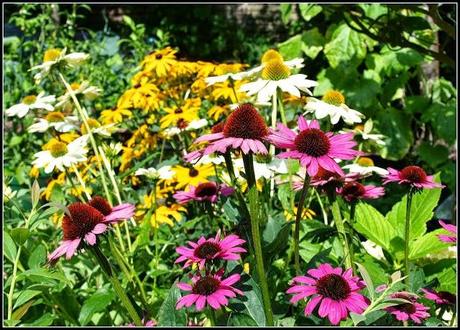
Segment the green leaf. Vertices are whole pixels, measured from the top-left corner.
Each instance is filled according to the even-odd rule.
[[[281,43],[278,44],[278,48],[281,55],[282,55],[284,59],[288,60],[299,57],[302,51],[302,46],[303,44],[302,39],[302,35],[298,34]]]
[[[281,17],[284,24],[287,24],[289,21],[291,15],[292,9],[292,4],[282,3],[284,4],[280,4]]]
[[[366,285],[371,301],[374,301],[375,297],[375,292],[374,285],[371,278],[369,274],[364,266],[357,262],[354,263],[358,266],[358,269]]]
[[[20,293],[15,302],[13,308],[14,309],[22,305],[34,297],[42,293],[38,290],[25,290]]]
[[[15,228],[11,230],[11,236],[16,243],[20,246],[24,244],[28,238],[30,234],[29,230],[28,229],[23,227],[18,227],[20,228]]]
[[[37,181],[38,180],[34,180],[31,190],[31,199],[33,208],[38,204],[40,197],[40,187]]]
[[[55,318],[52,313],[46,313],[37,319],[32,322],[28,324],[24,324],[24,325],[31,326],[48,326],[52,325]]]
[[[318,54],[322,50],[325,43],[325,39],[323,35],[319,31],[317,27],[313,29],[309,30],[302,33],[302,42],[301,49],[306,55],[312,59],[315,59]]]
[[[433,189],[426,189],[413,195],[411,208],[410,229],[410,240],[412,240],[423,235],[426,231],[426,224],[433,216],[433,212],[438,203],[441,192],[441,188],[437,188]],[[400,202],[394,205],[390,212],[386,215],[386,219],[390,222],[397,231],[397,233],[400,237],[404,237],[405,223],[406,214],[407,194]],[[439,183],[439,174],[435,176],[435,181]]]
[[[434,168],[440,165],[448,160],[449,152],[448,148],[442,145],[437,145],[435,146],[429,143],[424,141],[418,146],[417,151],[418,156],[431,167]]]
[[[449,245],[439,240],[438,235],[444,232],[441,228],[438,230],[434,231],[422,236],[416,240],[410,242],[410,248],[409,259],[414,260],[425,257],[429,254],[433,254],[441,251],[447,249]]]
[[[260,289],[257,284],[251,277],[247,276],[248,280],[244,282],[244,287],[238,287],[244,292],[244,296],[238,299],[244,306],[244,310],[238,310],[241,312],[245,312],[255,321],[257,326],[265,326],[265,313],[264,311],[262,297]],[[231,304],[236,304],[235,302]]]
[[[227,326],[236,326],[240,327],[249,326],[257,326],[256,322],[253,318],[248,315],[244,313],[231,313],[227,323]]]
[[[405,156],[409,150],[413,142],[413,136],[411,124],[411,117],[406,113],[400,110],[393,108],[388,109],[377,113],[377,117],[375,122],[377,130],[385,133],[385,146],[379,151],[382,158],[390,160],[399,160]]]
[[[180,309],[176,311],[176,303],[181,297],[180,289],[177,286],[177,280],[172,286],[169,291],[167,296],[160,308],[158,312],[157,318],[158,322],[158,326],[171,326],[182,325],[186,324],[186,313],[185,308]]]
[[[457,276],[456,271],[452,268],[448,268],[440,274],[437,278],[440,284],[438,288],[438,291],[445,291],[449,292],[453,294],[457,294]]]
[[[358,66],[365,57],[366,55],[366,45],[360,34],[349,27],[345,23],[338,26],[332,34],[330,42],[325,45],[324,52],[328,60],[331,67],[335,68],[342,62],[348,63],[346,65]]]
[[[395,230],[392,224],[384,218],[382,214],[373,207],[365,203],[359,203],[356,207],[356,214],[355,216],[356,222],[354,226],[357,231],[362,234],[370,240],[383,248],[388,251],[390,250],[390,243],[395,235]]]
[[[264,256],[266,258],[272,257],[272,256],[284,251],[288,242],[289,236],[290,235],[292,222],[287,222],[283,221],[284,223],[280,224],[280,221],[273,220],[273,217],[269,217],[269,220],[267,224],[263,234],[265,245],[263,246]]]
[[[80,314],[78,319],[81,325],[87,325],[91,320],[91,319],[95,313],[104,311],[110,303],[114,300],[115,296],[114,292],[103,289],[93,294],[89,299],[87,299],[84,303],[81,309]]]
[[[47,256],[46,252],[46,248],[42,245],[40,244],[34,248],[28,260],[28,265],[30,269],[33,269],[41,267],[46,261],[46,256]]]
[[[309,21],[314,17],[320,13],[322,11],[322,7],[318,5],[312,4],[308,4],[302,3],[304,4],[299,4],[299,7],[301,15],[304,20],[308,22]]]
[[[39,283],[45,280],[57,280],[66,284],[70,285],[70,282],[63,273],[59,272],[51,272],[45,269],[31,269],[24,272],[23,272],[17,276],[17,281],[24,279],[22,278],[27,278],[35,282],[39,282]]]
[[[435,133],[439,138],[443,139],[451,145],[455,143],[456,139],[456,103],[454,99],[446,104],[435,102],[423,113],[422,118],[423,122],[429,122],[433,126]]]
[[[35,301],[34,300],[30,300],[17,309],[12,313],[12,319],[15,320],[21,320],[23,316],[24,316]]]
[[[5,258],[6,256],[10,261],[14,263],[16,257],[17,249],[15,244],[13,240],[9,234],[5,231],[3,233],[4,241],[3,246]]]

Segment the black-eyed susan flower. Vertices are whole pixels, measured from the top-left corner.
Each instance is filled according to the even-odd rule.
[[[209,177],[215,174],[214,168],[212,164],[207,164],[205,165],[198,165],[191,167],[185,167],[178,165],[173,167],[173,171],[175,172],[175,179],[177,182],[176,189],[180,189],[190,185],[194,185],[195,186],[203,182],[207,182]]]

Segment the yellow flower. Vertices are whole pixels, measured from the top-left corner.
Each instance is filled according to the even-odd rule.
[[[132,112],[126,109],[118,108],[119,109],[107,110],[102,111],[100,119],[104,125],[106,125],[114,123],[120,123],[124,120],[123,116],[130,118],[132,116]]]
[[[183,120],[189,123],[194,120],[199,119],[198,114],[201,104],[201,100],[198,98],[191,99],[187,99],[183,105],[170,108],[163,109],[168,113],[162,117],[160,121],[161,123],[160,128],[166,128],[170,126],[175,126],[179,120]]]
[[[69,143],[73,141],[81,135],[78,134],[73,132],[69,132],[69,133],[60,134],[59,137],[60,140],[64,142]]]
[[[316,214],[313,210],[306,208],[304,208],[302,212],[303,212],[301,219],[304,218],[313,219],[314,216],[316,216]],[[284,210],[284,214],[287,221],[292,220],[290,219],[295,219],[297,212],[297,207],[294,207],[293,211],[291,212],[288,210]]]
[[[213,107],[208,110],[207,115],[216,121],[217,121],[223,116],[227,116],[230,112],[230,110],[228,106],[224,106],[214,105]]]
[[[169,70],[177,63],[176,59],[175,54],[178,50],[174,50],[170,47],[167,47],[164,49],[153,52],[145,57],[141,64],[145,71],[150,71],[155,72],[158,77],[162,77],[167,75]]]
[[[199,165],[189,168],[178,165],[172,168],[175,173],[175,179],[177,182],[176,189],[179,190],[182,188],[187,187],[190,185],[196,186],[200,183],[207,182],[209,177],[215,174],[214,172],[214,168],[212,164],[208,164],[204,165]]]
[[[133,77],[131,81],[132,86],[141,86],[150,82],[150,81],[153,77],[152,73],[147,71],[142,71],[137,73],[133,76]]]
[[[244,263],[243,267],[243,271],[248,274],[249,274],[250,270],[250,264],[248,263]]]
[[[38,177],[40,173],[39,169],[35,166],[32,166],[31,171],[30,169],[29,176],[30,176],[34,178],[37,178]]]
[[[244,93],[239,91],[242,84],[247,82],[242,80],[235,81],[231,83],[229,80],[223,82],[214,84],[213,87],[212,95],[215,100],[221,99],[231,101],[232,103],[236,103],[241,100],[247,95]],[[238,98],[238,100],[235,96],[234,91],[238,94],[236,94]],[[231,84],[235,84],[234,85],[234,90],[233,89]]]
[[[44,196],[47,201],[49,201],[53,192],[54,188],[55,190],[56,185],[60,186],[64,185],[65,181],[65,172],[61,173],[60,173],[56,179],[54,179],[50,180],[47,186],[43,192],[42,191],[41,197],[43,197]]]
[[[182,216],[179,211],[186,212],[186,208],[178,204],[174,204],[168,207],[164,205],[157,208],[155,212],[152,216],[150,220],[152,226],[158,228],[161,224],[165,223],[171,226],[175,225],[174,224],[173,219],[177,222],[181,220]]]
[[[57,227],[60,224],[64,216],[64,213],[62,212],[55,212],[57,213],[53,213],[52,217],[52,221]]]
[[[120,98],[117,103],[117,108],[128,109],[134,108],[137,109],[141,109],[145,111],[158,110],[161,106],[161,100],[159,96],[160,92],[157,86],[151,83],[146,83],[146,84],[127,90]]]

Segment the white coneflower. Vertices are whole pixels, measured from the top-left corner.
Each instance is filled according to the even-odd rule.
[[[17,191],[13,191],[10,187],[5,184],[5,182],[3,182],[3,192],[4,200],[7,202],[11,199],[15,197],[17,193]]]
[[[68,132],[77,129],[78,118],[75,116],[69,116],[65,117],[63,113],[59,112],[49,112],[45,118],[39,118],[37,122],[29,127],[27,130],[31,133],[36,132],[40,132],[42,133],[46,131],[50,128],[54,128],[57,132]]]
[[[312,96],[310,89],[318,84],[315,81],[306,79],[307,76],[303,74],[297,74],[291,75],[291,70],[284,62],[278,59],[274,59],[267,62],[264,66],[261,73],[260,78],[253,82],[247,83],[241,86],[240,90],[247,93],[248,96],[257,94],[257,102],[266,102],[270,101],[273,95],[277,93],[278,88],[282,91],[286,92],[297,97],[301,97],[300,90]]]
[[[208,125],[208,121],[205,119],[200,119],[198,120],[194,120],[189,123],[188,123],[184,120],[179,120],[176,127],[171,127],[164,130],[163,129],[163,134],[167,137],[171,137],[179,134],[185,130],[186,131],[190,131],[197,130],[201,128],[205,127]]]
[[[86,99],[90,101],[94,99],[101,94],[102,91],[103,90],[95,86],[90,86],[88,81],[83,81],[81,84],[77,83],[72,83],[70,86],[73,92],[76,96],[81,95]],[[58,103],[56,103],[56,107],[61,107],[65,108],[72,103],[71,94],[69,91],[66,91],[65,94],[58,97]]]
[[[345,98],[342,93],[334,90],[330,90],[324,94],[321,100],[312,97],[308,98],[308,101],[305,107],[307,111],[304,113],[314,113],[317,119],[321,119],[329,115],[331,123],[335,125],[342,118],[345,123],[349,125],[356,123],[360,123],[364,115],[358,111],[350,108],[345,104]]]
[[[382,176],[386,176],[389,172],[386,169],[375,166],[374,167],[374,163],[371,158],[365,157],[360,157],[357,162],[352,164],[346,165],[341,168],[346,169],[348,169],[350,173],[357,173],[363,176],[371,175],[374,172]]]
[[[43,59],[43,63],[39,65],[32,67],[29,71],[39,70],[39,72],[34,75],[34,79],[38,82],[51,72],[52,68],[62,64],[63,65],[73,67],[79,65],[89,57],[89,55],[81,52],[71,53],[66,55],[66,47],[62,50],[58,49],[50,49],[45,52]]]
[[[240,80],[251,77],[262,71],[268,62],[275,59],[281,61],[290,69],[297,69],[303,67],[303,58],[297,58],[288,61],[284,61],[283,57],[276,50],[270,49],[264,53],[261,59],[261,65],[258,66],[246,71],[235,73],[228,73],[223,75],[217,76],[213,76],[205,78],[205,82],[206,82],[208,86],[223,82],[229,79],[236,80]]]
[[[152,167],[146,169],[144,168],[139,168],[135,173],[136,176],[140,176],[142,175],[146,176],[151,179],[160,179],[169,180],[173,178],[176,172],[172,171],[171,166],[163,166],[162,168],[156,169]]]
[[[111,136],[113,129],[116,124],[114,123],[109,124],[105,125],[101,125],[97,120],[92,118],[88,118],[87,121],[88,124],[93,135],[94,134],[95,134],[107,137]],[[81,134],[83,135],[87,135],[88,133],[86,127],[86,126],[83,122],[80,126]]]
[[[63,172],[65,167],[71,167],[72,165],[86,160],[86,154],[88,150],[86,148],[88,136],[81,136],[68,144],[54,139],[49,142],[46,147],[46,150],[39,152],[34,155],[36,159],[31,163],[38,168],[45,168],[45,173],[51,173],[56,168]]]
[[[44,96],[44,92],[42,92],[37,95],[29,95],[23,98],[21,102],[17,104],[12,106],[6,110],[6,115],[11,117],[12,116],[16,116],[20,118],[24,117],[30,110],[35,109],[44,109],[48,111],[53,111],[55,106],[51,105],[56,101],[56,97],[53,95]]]
[[[381,134],[371,134],[370,132],[372,131],[373,127],[373,122],[371,118],[370,118],[363,124],[365,125],[360,124],[356,125],[353,129],[344,129],[343,132],[353,132],[355,137],[360,137],[364,140],[367,140],[372,141],[380,145],[385,145],[385,144],[384,140],[385,136]]]

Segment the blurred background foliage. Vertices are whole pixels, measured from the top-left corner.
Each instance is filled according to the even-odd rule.
[[[363,4],[349,5],[327,4],[311,4],[167,5],[131,5],[29,4],[5,5],[4,74],[4,109],[19,101],[24,96],[37,91],[28,68],[40,62],[45,49],[56,47],[89,53],[91,61],[75,80],[88,80],[105,91],[95,106],[100,111],[114,106],[121,93],[125,90],[141,59],[149,52],[168,45],[179,48],[178,57],[193,60],[238,61],[252,65],[257,64],[264,51],[273,47],[278,48],[285,58],[305,57],[306,66],[301,71],[320,83],[313,93],[318,96],[332,88],[344,93],[348,105],[372,118],[376,129],[387,136],[385,147],[372,157],[377,166],[392,166],[398,168],[411,164],[423,166],[430,173],[440,172],[442,180],[450,189],[444,189],[442,199],[448,204],[442,205],[440,217],[452,218],[454,198],[448,198],[455,190],[456,133],[455,42],[455,8],[453,4],[434,5],[412,4],[399,5]],[[24,130],[29,124],[15,119],[5,123],[5,153],[6,175],[15,177],[18,185],[30,185],[28,174],[32,155],[42,143]],[[383,202],[391,206],[401,195],[397,191]]]

